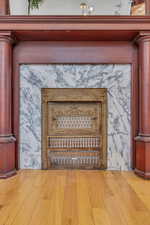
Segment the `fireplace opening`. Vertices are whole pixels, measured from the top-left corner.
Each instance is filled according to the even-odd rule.
[[[42,94],[42,165],[43,169],[107,169],[107,89],[98,88],[90,89],[58,88],[43,88],[41,92]]]

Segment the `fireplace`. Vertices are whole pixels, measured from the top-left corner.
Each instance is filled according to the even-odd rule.
[[[107,102],[107,93],[106,89],[81,89],[77,88],[61,89],[53,89],[50,88],[46,89],[42,89],[42,165],[43,169],[59,168],[64,169],[68,168],[89,169],[106,169],[107,165],[107,159],[106,155],[107,149]]]
[[[0,116],[0,178],[4,178],[15,174],[20,165],[20,139],[21,133],[19,128],[20,120],[20,66],[38,64],[50,65],[61,64],[86,65],[90,64],[93,67],[101,64],[131,64],[131,121],[127,121],[131,124],[131,157],[132,167],[137,174],[146,178],[150,178],[150,153],[149,149],[150,143],[150,109],[150,103],[149,99],[150,93],[150,77],[149,75],[150,67],[148,62],[150,57],[150,34],[149,17],[115,17],[111,16],[91,17],[49,17],[51,16],[43,17],[11,17],[1,17],[0,31],[0,50],[2,54],[0,54],[0,69],[1,73],[0,80],[0,101],[1,105]],[[123,141],[123,146],[121,153],[117,150],[120,145],[116,145],[116,153],[121,157],[118,158],[109,154],[108,162],[117,161],[118,165],[123,162],[125,166],[129,163],[128,157],[124,162],[124,150],[127,142]],[[50,86],[43,77],[44,87],[42,83],[38,84],[39,89],[37,90],[38,96],[37,100],[40,100],[39,91],[40,88],[51,88],[56,85],[60,88],[66,88],[67,82],[62,83],[63,87],[58,86],[61,80],[49,81]],[[92,73],[90,75],[91,81],[89,85],[89,78],[85,78],[84,83],[81,88],[89,88],[93,87]],[[108,140],[108,147],[107,152],[111,153],[112,144]],[[108,99],[108,106],[110,103],[111,92],[107,89]],[[123,89],[119,87],[124,83],[119,82],[118,90],[121,94]],[[76,85],[77,89],[81,85],[80,80]],[[40,160],[41,156],[39,152],[35,152]],[[41,134],[36,137],[40,141]],[[116,75],[111,77],[116,81]],[[106,84],[113,84],[111,80]],[[114,128],[119,127],[114,123]],[[121,105],[126,107],[123,101]],[[109,111],[113,107],[107,107]],[[112,121],[108,119],[108,125]],[[38,82],[33,82],[35,86]],[[34,123],[35,127],[39,124]],[[96,86],[98,89],[102,86]],[[104,85],[102,88],[108,88]],[[33,143],[31,147],[35,147]],[[112,132],[112,139],[114,137]],[[40,163],[38,167],[40,170]],[[117,75],[119,76],[118,70]]]

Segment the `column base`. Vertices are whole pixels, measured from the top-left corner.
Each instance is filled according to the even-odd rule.
[[[136,175],[137,175],[145,179],[148,179],[149,181],[150,177],[150,172],[147,172],[149,173],[136,169],[134,171]]]
[[[135,138],[136,143],[136,147],[135,164],[135,170],[134,170],[137,175],[145,179],[150,179],[150,137],[139,136]]]
[[[4,173],[0,173],[0,179],[5,179],[13,176],[17,174],[16,170],[14,168],[14,170]]]
[[[2,137],[4,138],[0,138],[0,178],[6,178],[11,176],[15,174],[16,174],[15,161],[15,138],[9,138],[11,137],[6,138]]]

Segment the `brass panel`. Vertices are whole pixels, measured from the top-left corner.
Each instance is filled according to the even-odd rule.
[[[70,101],[77,102],[95,102],[102,101],[105,99],[106,95],[107,92],[105,88],[67,88],[44,88],[43,87],[42,92],[43,101],[50,102],[72,102]]]
[[[42,129],[42,161],[43,169],[59,168],[61,169],[65,168],[88,169],[105,169],[107,166],[107,100],[107,94],[106,89],[42,89],[42,120],[43,124]]]

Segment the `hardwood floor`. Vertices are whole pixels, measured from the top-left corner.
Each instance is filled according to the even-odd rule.
[[[0,180],[0,225],[150,225],[150,181],[146,181],[136,176],[131,172],[89,171],[70,170],[66,171],[39,171],[21,170],[18,175],[6,180]]]

